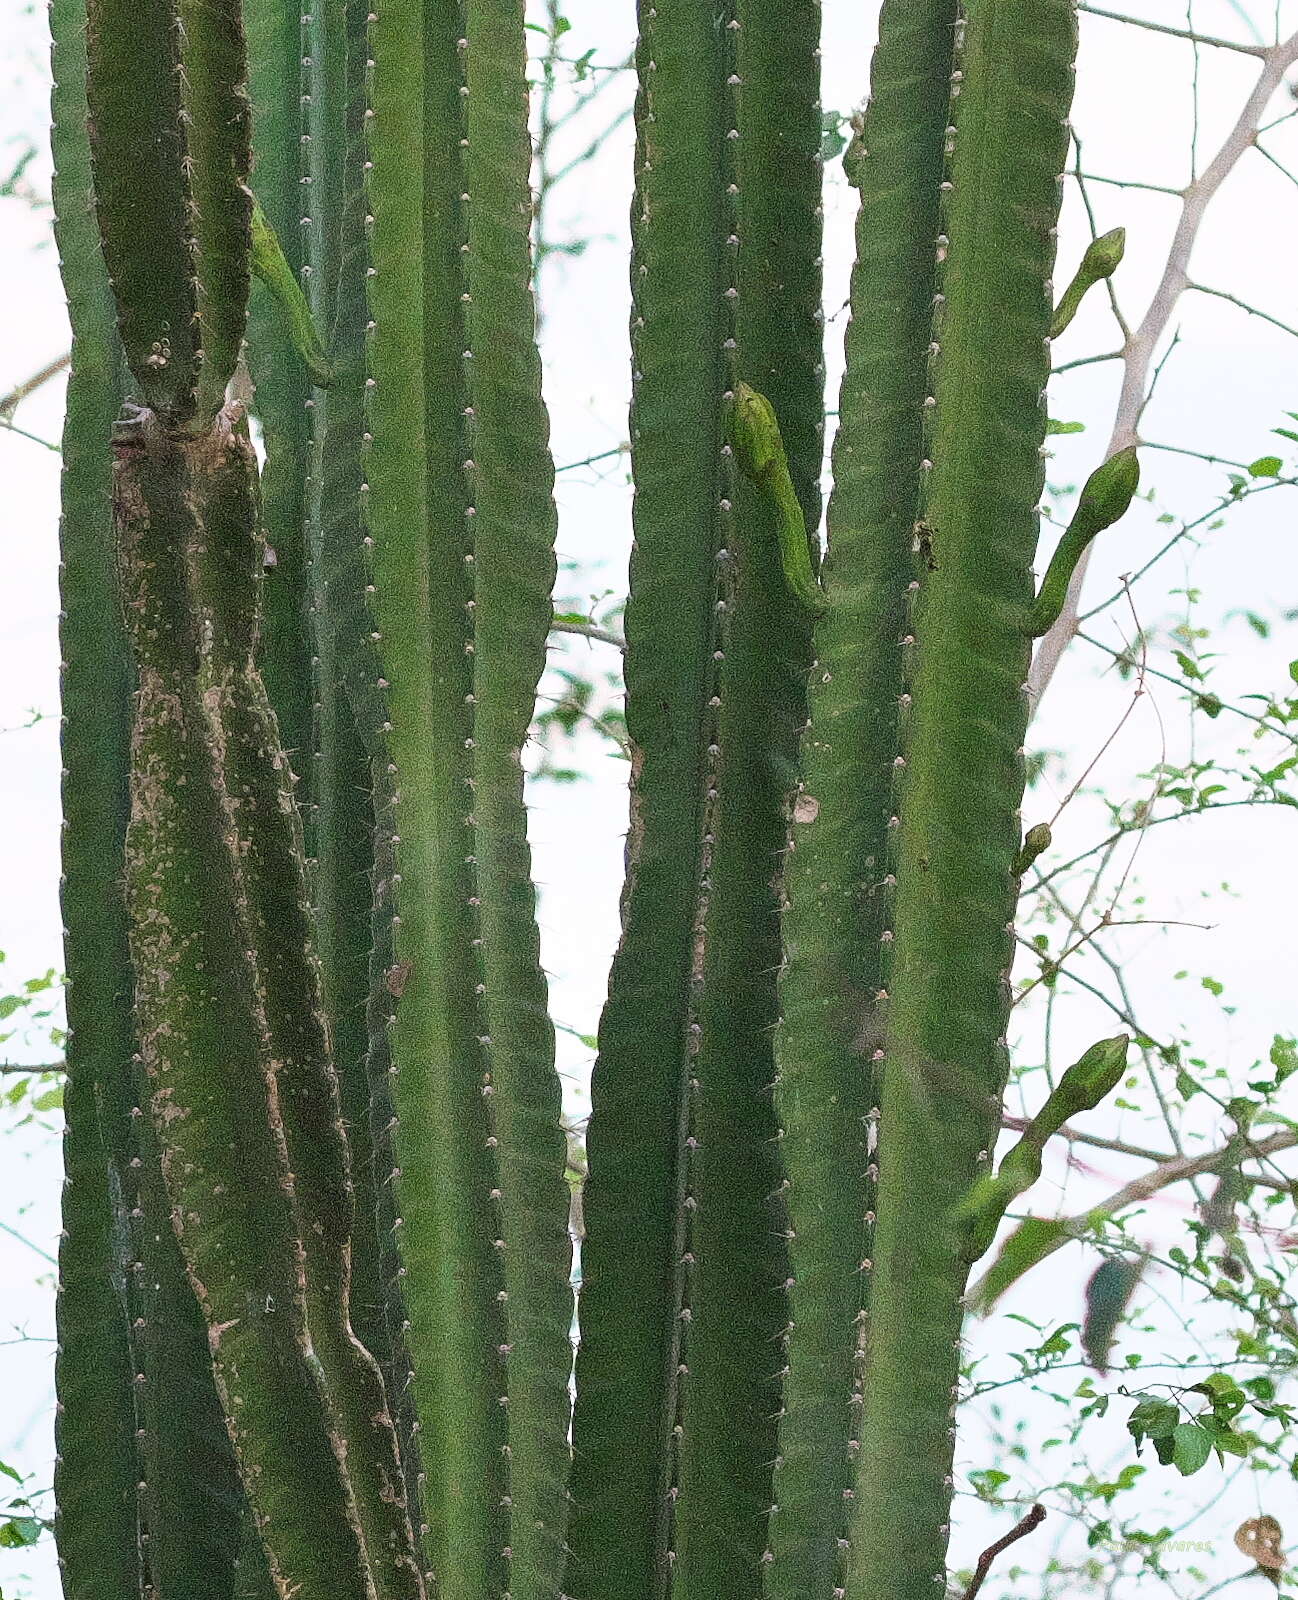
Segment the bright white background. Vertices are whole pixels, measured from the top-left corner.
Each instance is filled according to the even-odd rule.
[[[1150,1031],[1189,1032],[1202,1056],[1242,1077],[1276,1034],[1298,1031],[1294,990],[1295,814],[1280,809],[1239,811],[1153,830],[1143,842],[1135,870],[1149,916],[1211,925],[1135,928],[1109,946],[1124,958],[1140,1016]],[[59,964],[56,537],[58,456],[27,439],[0,432],[0,730],[0,765],[0,940],[9,987]],[[624,438],[627,379],[625,238],[631,135],[627,125],[553,200],[553,232],[595,236],[580,258],[553,257],[544,280],[547,387],[559,465],[614,447]],[[622,764],[588,743],[586,782],[535,788],[532,818],[545,948],[558,1020],[585,1034],[594,1030],[615,935],[625,809]],[[1142,624],[1167,624],[1185,603],[1168,595],[1192,580],[1221,658],[1215,692],[1282,691],[1298,640],[1283,624],[1268,643],[1229,613],[1247,607],[1275,622],[1298,605],[1294,491],[1278,490],[1232,512],[1223,528],[1173,556],[1135,594]],[[1173,320],[1184,336],[1145,423],[1146,436],[1241,460],[1293,451],[1269,432],[1298,406],[1294,339],[1222,301],[1190,296]],[[1192,54],[1183,44],[1086,16],[1075,118],[1090,172],[1172,185],[1186,182]],[[1298,188],[1250,152],[1213,205],[1195,260],[1195,276],[1298,323]],[[0,1456],[48,1484],[51,1458],[52,1294],[47,1264],[29,1245],[0,1232]],[[65,349],[66,335],[47,210],[0,197],[0,394]],[[560,474],[561,555],[583,564],[577,592],[622,587],[630,512],[623,464]],[[1158,494],[1100,542],[1087,594],[1099,599],[1164,541],[1158,511],[1197,516],[1223,485],[1222,470],[1148,451],[1144,479]],[[1100,749],[1131,697],[1081,648],[1065,661],[1032,734],[1032,746],[1064,752],[1070,782]],[[28,137],[43,140],[47,86],[43,11],[0,0],[0,168],[6,172]],[[59,1177],[55,1135],[38,1128],[0,1137],[0,1220],[44,1251],[56,1248]],[[1117,798],[1149,793],[1148,767],[1186,754],[1187,714],[1174,689],[1152,684],[1092,778]],[[1129,245],[1118,283],[1128,318],[1137,321],[1161,267],[1176,203],[1163,196],[1096,186],[1101,229],[1126,224]],[[1118,368],[1098,366],[1059,379],[1051,415],[1088,422],[1087,433],[1058,440],[1051,483],[1074,484],[1097,462],[1107,430]],[[1267,1508],[1298,1535],[1293,1485],[1258,1488],[1245,1476],[1185,1536],[1210,1546],[1193,1557],[1216,1582],[1241,1568],[1229,1534],[1242,1518]],[[825,0],[825,105],[846,111],[862,99],[876,6]],[[826,222],[829,394],[837,389],[853,205],[835,164]],[[1200,57],[1200,150],[1210,156],[1257,71],[1251,59],[1207,50]],[[1074,1249],[1034,1276],[1006,1306],[1043,1321],[1078,1318],[1090,1260]],[[624,58],[634,25],[630,0],[571,0],[573,55],[595,45],[600,62]],[[36,1553],[0,1551],[0,1592],[53,1600],[58,1587],[48,1547]],[[1062,1054],[1116,1028],[1101,1006],[1069,993],[1059,1021]],[[1160,1516],[1183,1522],[1217,1488],[1215,1464],[1187,1485],[1155,1472],[1151,1492],[1171,1495]],[[1058,347],[1061,360],[1115,346],[1097,294]],[[1133,1171],[1120,1157],[1095,1156],[1093,1182],[1069,1174],[1066,1206],[1075,1211]],[[62,386],[54,382],[19,410],[20,425],[45,439],[58,438]],[[1237,8],[1226,0],[1194,0],[1193,21],[1202,31],[1247,39]],[[1083,802],[1068,812],[1056,835],[1068,854],[1098,837],[1097,809]],[[1136,1234],[1153,1239],[1186,1213],[1185,1193],[1172,1191],[1153,1205]],[[1063,217],[1060,281],[1070,274],[1086,233],[1071,193]],[[966,1561],[1006,1524],[975,1518],[958,1531],[956,1554]],[[588,1057],[569,1035],[560,1038],[577,1115]],[[1137,14],[1184,26],[1185,4],[1131,0]],[[1104,1126],[1139,1142],[1157,1142],[1141,1119],[1125,1112]],[[1040,1029],[1029,1012],[1016,1024],[1025,1059],[1038,1059]],[[1133,624],[1124,606],[1093,625],[1114,644]],[[1118,1406],[1109,1457],[1094,1469],[1130,1458]],[[1218,747],[1233,750],[1241,725],[1224,717],[1209,730]],[[1055,810],[1049,783],[1028,799],[1027,823]],[[1228,1011],[1198,986],[1202,973],[1224,982]],[[49,164],[43,149],[26,176],[47,194]],[[983,1336],[991,1349],[1022,1329],[995,1321]],[[1045,1182],[1032,1199],[1039,1212],[1057,1203],[1059,1183]],[[1252,12],[1269,38],[1274,25],[1269,3],[1257,0]],[[1298,144],[1287,129],[1271,145],[1293,163]],[[977,1430],[962,1441],[965,1466],[980,1464]],[[1297,0],[1281,0],[1282,31],[1298,26]],[[1158,1280],[1149,1299],[1179,1296],[1176,1282]],[[573,154],[596,127],[594,118],[573,131]],[[1186,1576],[1175,1592],[1192,1597],[1205,1588]],[[557,649],[580,659],[589,647],[566,640]],[[603,97],[625,103],[630,84]],[[1176,1328],[1176,1304],[1159,1322]],[[3,1051],[23,1060],[19,1039]]]

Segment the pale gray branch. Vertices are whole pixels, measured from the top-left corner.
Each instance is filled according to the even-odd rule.
[[[1196,177],[1183,193],[1180,215],[1162,277],[1139,326],[1127,341],[1123,354],[1124,377],[1106,457],[1139,442],[1138,423],[1146,399],[1153,358],[1182,293],[1190,286],[1189,263],[1208,206],[1245,151],[1254,144],[1261,117],[1290,67],[1298,60],[1298,32],[1271,48],[1248,47],[1248,52],[1259,56],[1263,67],[1235,122],[1211,163]],[[1077,563],[1061,615],[1037,648],[1029,677],[1029,690],[1034,710],[1038,708],[1063,653],[1076,633],[1080,595],[1091,553],[1088,549]]]

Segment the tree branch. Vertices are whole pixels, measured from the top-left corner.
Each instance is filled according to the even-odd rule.
[[[981,1588],[996,1557],[1008,1547],[1033,1531],[1047,1516],[1044,1507],[1039,1503],[1034,1505],[1022,1520],[1005,1536],[988,1547],[979,1558],[973,1578],[964,1592],[963,1600],[973,1600]]]
[[[1211,163],[1184,191],[1179,219],[1162,277],[1137,330],[1127,341],[1123,354],[1124,377],[1107,456],[1138,443],[1138,422],[1144,405],[1153,357],[1182,293],[1190,286],[1189,263],[1208,205],[1245,151],[1254,144],[1262,115],[1288,70],[1298,59],[1298,32],[1272,47],[1236,47],[1258,56],[1263,67],[1233,126]],[[1062,613],[1038,647],[1029,677],[1029,690],[1034,708],[1038,708],[1060,659],[1076,632],[1080,595],[1091,552],[1087,550],[1077,564]]]

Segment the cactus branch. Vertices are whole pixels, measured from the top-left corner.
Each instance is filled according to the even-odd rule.
[[[827,608],[815,631],[822,666],[810,679],[810,724],[802,742],[802,780],[792,806],[775,1106],[782,1133],[792,1283],[787,1376],[769,1533],[768,1590],[775,1600],[828,1600],[841,1587],[859,1428],[860,1352],[869,1285],[880,1030],[879,1008],[891,914],[890,816],[904,692],[902,653],[919,488],[939,216],[956,7],[944,0],[921,6],[892,0],[883,7],[856,180],[861,196],[846,356],[822,582]]]

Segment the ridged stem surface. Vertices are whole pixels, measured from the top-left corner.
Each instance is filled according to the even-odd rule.
[[[697,1600],[745,1600],[760,1591],[781,1394],[782,1341],[788,1314],[779,1144],[772,1101],[781,889],[787,814],[811,663],[809,616],[786,580],[774,505],[745,479],[735,479],[717,729],[720,791],[713,812],[696,1014],[699,1027],[689,1160],[689,1325],[683,1342],[672,1594]],[[813,533],[819,520],[824,401],[820,306],[821,124],[818,96],[818,7],[814,4],[745,0],[736,9],[728,87],[733,150],[729,274],[722,296],[734,300],[735,369],[771,401],[780,426],[801,511]]]
[[[373,1600],[373,1589],[361,1559],[356,1522],[323,1400],[320,1370],[306,1331],[302,1244],[298,1237],[276,1085],[268,1056],[251,943],[252,926],[236,869],[237,846],[224,785],[221,736],[200,679],[200,600],[192,577],[205,538],[198,509],[243,456],[223,427],[182,445],[147,412],[118,441],[114,491],[126,618],[137,674],[126,878],[140,1045],[176,1230],[204,1317],[230,1430],[281,1593]],[[253,612],[244,590],[230,596],[240,627]]]
[[[943,1583],[951,1494],[951,1413],[959,1373],[964,1265],[953,1208],[985,1168],[996,1139],[1007,1064],[1006,1045],[1026,709],[1023,687],[1030,657],[1024,636],[1041,491],[1050,278],[1072,81],[1075,24],[1070,0],[980,0],[968,7],[946,214],[949,245],[942,273],[925,507],[928,555],[912,618],[911,723],[904,748],[890,1001],[887,1009],[877,1228],[859,1475],[847,1590],[849,1600],[918,1600]]]
[[[191,196],[184,172],[186,146],[183,127],[180,28],[175,0],[93,0],[87,11],[87,100],[97,214],[127,362],[145,403],[181,422],[194,413],[202,357],[197,322],[197,292],[191,248]]]
[[[251,199],[247,184],[251,162],[251,127],[247,93],[248,68],[243,31],[241,0],[178,0],[178,29],[181,42],[182,131],[185,143],[185,170],[190,192],[189,220],[201,355],[197,391],[198,412],[204,421],[216,415],[224,402],[226,387],[234,373],[244,335],[250,283]]]
[[[293,1189],[297,1233],[303,1242],[306,1316],[355,1502],[363,1543],[378,1600],[422,1600],[393,1428],[378,1367],[350,1327],[350,1253],[355,1208],[337,1079],[330,1051],[306,889],[304,855],[291,778],[254,656],[259,617],[263,543],[256,497],[255,459],[243,425],[235,426],[225,447],[225,458],[202,478],[196,497],[201,530],[192,558],[202,644],[199,678],[207,711],[213,719],[235,848],[236,874],[252,949]]]
[[[879,1095],[880,1009],[890,908],[890,819],[903,685],[903,650],[919,484],[955,0],[889,0],[883,7],[862,141],[868,151],[853,174],[860,191],[851,302],[822,579],[827,608],[816,629],[817,654],[787,868],[776,1106],[782,1129],[792,1282],[788,1366],[769,1538],[773,1558],[766,1583],[773,1600],[828,1600],[842,1580],[860,1402],[859,1346],[869,1297],[875,1122]]]
[[[121,399],[113,308],[95,226],[85,115],[85,15],[82,0],[59,0],[51,9],[55,233],[73,337],[64,429],[60,555],[64,808],[61,899],[68,975],[63,1208],[57,1303],[55,1533],[66,1600],[127,1600],[140,1592],[134,1402],[125,1299],[122,1197],[115,1192],[97,1104],[100,1086],[129,1079],[134,1042],[130,1004],[131,970],[119,887],[121,842],[126,827],[130,675],[129,656],[117,606],[104,600],[116,591],[108,436]]]
[[[444,1592],[470,1600],[557,1594],[562,1534],[569,1346],[564,1156],[522,810],[520,757],[543,659],[553,573],[551,479],[530,304],[523,8],[514,0],[429,9],[398,0],[372,19],[368,191],[373,218],[366,517],[373,551],[373,600],[392,794],[376,818],[392,845],[392,873],[379,887],[393,910],[390,973],[393,1178],[422,1459],[426,1553]]]
[[[255,390],[253,409],[262,429],[265,453],[261,476],[262,513],[270,552],[265,584],[261,667],[290,762],[299,782],[300,804],[309,796],[312,692],[306,580],[306,482],[309,458],[310,383],[300,358],[295,353],[282,312],[264,283],[255,282],[251,294],[246,355]],[[244,0],[252,123],[253,188],[296,276],[303,265],[303,202],[301,130],[301,0]]]
[[[514,1600],[552,1600],[562,1589],[567,1500],[572,1297],[565,1138],[545,978],[542,973],[523,795],[522,751],[532,719],[553,611],[556,512],[531,286],[531,165],[522,0],[468,0],[466,7],[464,170],[467,205],[465,308],[467,394],[472,413],[466,433],[473,509],[474,649],[473,809],[484,1021],[490,1044],[482,1092],[491,1102],[498,1147],[499,1224],[504,1266],[506,1356],[511,1522],[508,1588]]]
[[[636,493],[626,636],[627,727],[632,744],[631,811],[620,945],[614,960],[593,1080],[579,1321],[570,1571],[565,1587],[578,1600],[646,1600],[667,1593],[673,1561],[680,1381],[688,1361],[691,1179],[686,1151],[692,1132],[691,1082],[702,1029],[696,1010],[703,976],[707,819],[718,797],[717,687],[721,621],[718,552],[733,539],[734,472],[725,449],[725,392],[734,382],[732,210],[726,192],[731,170],[729,65],[733,50],[730,7],[719,15],[680,0],[640,7],[636,174],[632,219],[632,459]]]

